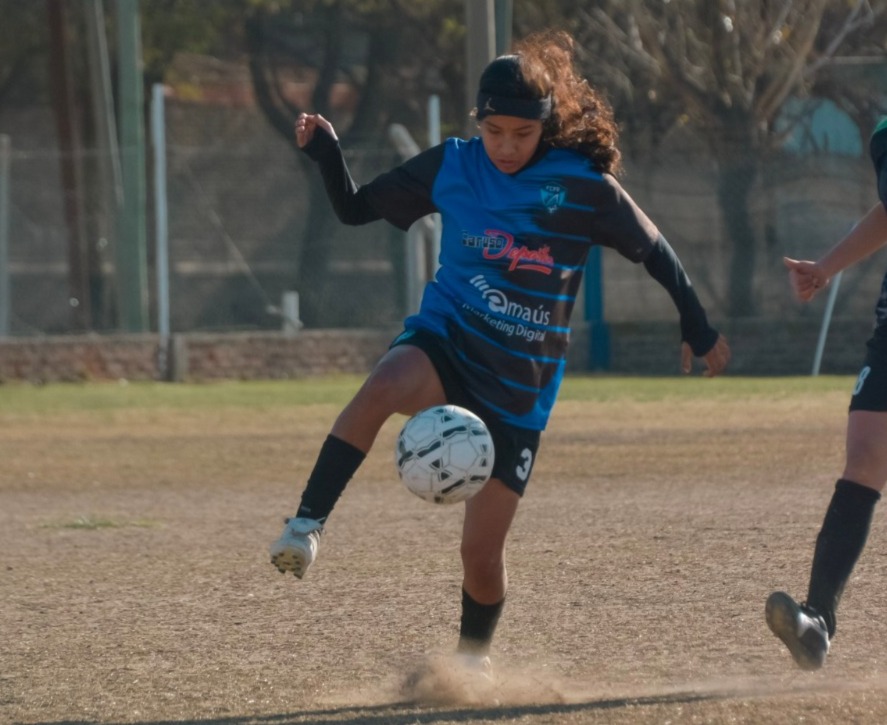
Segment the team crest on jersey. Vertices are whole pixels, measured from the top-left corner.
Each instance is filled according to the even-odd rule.
[[[553,213],[564,203],[566,195],[566,189],[558,183],[551,182],[543,186],[540,191],[543,204],[549,213]]]

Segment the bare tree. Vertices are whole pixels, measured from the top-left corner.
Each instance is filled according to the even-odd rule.
[[[749,216],[749,196],[760,170],[762,160],[785,141],[786,131],[776,123],[789,99],[814,95],[830,99],[849,112],[866,134],[884,108],[871,87],[848,87],[833,71],[841,60],[854,55],[884,59],[887,46],[887,0],[761,0],[757,3],[729,0],[603,0],[591,8],[580,10],[571,24],[592,56],[607,59],[594,70],[612,92],[637,109],[653,135],[661,134],[680,118],[694,126],[720,166],[717,196],[733,252],[729,272],[728,311],[731,316],[749,316],[756,310],[751,289],[755,264],[756,240]]]
[[[417,128],[423,120],[428,93],[440,93],[450,113],[461,104],[461,71],[452,67],[453,47],[461,42],[464,29],[443,21],[455,14],[457,0],[362,2],[355,0],[308,2],[293,0],[288,6],[258,7],[247,20],[247,39],[253,85],[259,105],[274,128],[295,148],[293,124],[300,112],[318,112],[334,120],[344,148],[378,148],[386,144],[385,129],[393,120]],[[327,287],[316,283],[326,275],[330,251],[323,231],[332,220],[324,189],[304,154],[296,154],[308,177],[309,210],[299,252],[298,274],[294,284],[302,291],[303,317],[309,325],[320,321]],[[354,99],[353,111],[336,115],[331,100],[335,86],[348,88]],[[286,90],[292,78],[300,78],[311,86],[310,103],[303,103]]]
[[[36,82],[34,70],[34,59],[46,51],[48,42],[44,27],[46,23],[46,9],[44,4],[12,2],[7,1],[0,3],[0,11],[4,20],[0,27],[0,105],[5,104],[12,93],[18,89],[24,94],[24,89],[33,94]]]

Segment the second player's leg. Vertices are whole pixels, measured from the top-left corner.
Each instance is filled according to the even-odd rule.
[[[887,478],[887,413],[853,409],[849,414],[846,437],[846,464],[842,477],[837,483],[816,542],[807,599],[807,605],[819,612],[825,620],[830,637],[834,636],[836,628],[836,612],[844,589],[858,560],[865,548],[876,505]]]
[[[877,412],[861,410],[853,410],[849,416],[846,437],[846,465],[842,478],[882,492],[887,480],[887,412]]]

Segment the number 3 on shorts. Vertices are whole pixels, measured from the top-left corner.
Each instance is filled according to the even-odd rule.
[[[852,395],[854,396],[859,394],[867,378],[871,371],[871,367],[867,365],[863,367],[857,379]]]
[[[524,448],[520,454],[521,464],[517,466],[515,470],[516,474],[522,481],[526,481],[530,473],[532,466],[533,456],[531,450],[528,448]]]

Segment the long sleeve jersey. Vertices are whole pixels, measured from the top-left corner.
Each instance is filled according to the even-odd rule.
[[[469,393],[507,424],[541,431],[546,426],[565,368],[571,317],[590,248],[595,244],[610,248],[635,263],[643,262],[649,273],[667,289],[679,310],[682,336],[698,356],[706,354],[718,339],[677,257],[659,231],[612,176],[595,169],[589,159],[571,150],[541,147],[529,164],[514,174],[499,172],[486,154],[481,139],[449,139],[360,187],[352,179],[337,141],[320,128],[304,150],[318,162],[330,200],[341,222],[358,225],[383,218],[403,230],[428,213],[439,212],[442,220],[439,266],[434,279],[426,286],[419,312],[405,320],[406,329],[421,328],[449,340],[465,372],[463,383]]]
[[[887,209],[887,116],[880,121],[873,134],[870,143],[870,153],[875,168],[879,197],[882,203]]]

